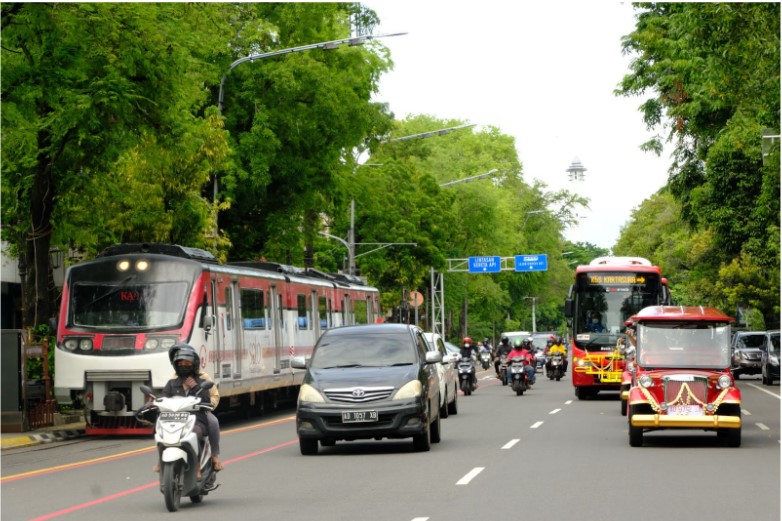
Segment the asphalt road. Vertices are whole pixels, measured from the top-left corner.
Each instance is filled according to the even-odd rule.
[[[253,420],[223,419],[223,459],[227,468],[220,475],[221,486],[197,506],[184,497],[179,513],[167,513],[152,468],[155,460],[150,438],[84,438],[2,451],[1,510],[2,521],[33,520],[153,520],[184,516],[190,521],[205,519],[257,520],[382,521],[467,520],[493,518],[605,521],[684,519],[780,521],[780,386],[763,387],[758,379],[742,379],[744,418],[742,447],[731,449],[721,444],[714,433],[670,431],[646,434],[643,448],[629,447],[626,418],[620,415],[617,394],[605,393],[592,400],[577,401],[569,381],[551,382],[539,376],[534,390],[519,397],[485,374],[477,393],[458,397],[459,412],[442,421],[442,441],[426,453],[414,453],[411,440],[343,442],[307,457],[300,455],[291,408]]]

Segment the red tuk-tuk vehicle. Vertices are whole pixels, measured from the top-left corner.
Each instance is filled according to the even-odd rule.
[[[634,326],[635,359],[630,369],[631,380],[627,403],[627,410],[630,446],[637,447],[643,444],[644,433],[664,429],[699,429],[716,432],[731,447],[738,447],[741,443],[741,393],[735,385],[730,369],[730,323],[734,320],[717,309],[704,307],[653,306],[643,309],[630,319]]]

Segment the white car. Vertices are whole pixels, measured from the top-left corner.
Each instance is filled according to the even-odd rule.
[[[456,368],[456,356],[449,352],[446,348],[443,339],[437,334],[430,332],[424,332],[423,335],[428,345],[430,351],[441,352],[443,362],[436,364],[440,382],[440,393],[441,399],[440,416],[445,419],[451,414],[457,414],[457,392],[459,384],[458,375]]]

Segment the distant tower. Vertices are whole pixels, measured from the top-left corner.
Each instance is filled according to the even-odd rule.
[[[573,161],[566,171],[569,175],[569,181],[584,181],[584,174],[587,170],[581,163],[578,157],[574,157]]]

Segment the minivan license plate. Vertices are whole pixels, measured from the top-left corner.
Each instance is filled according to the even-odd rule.
[[[342,414],[342,423],[374,422],[378,421],[378,415],[377,411],[343,411]]]

